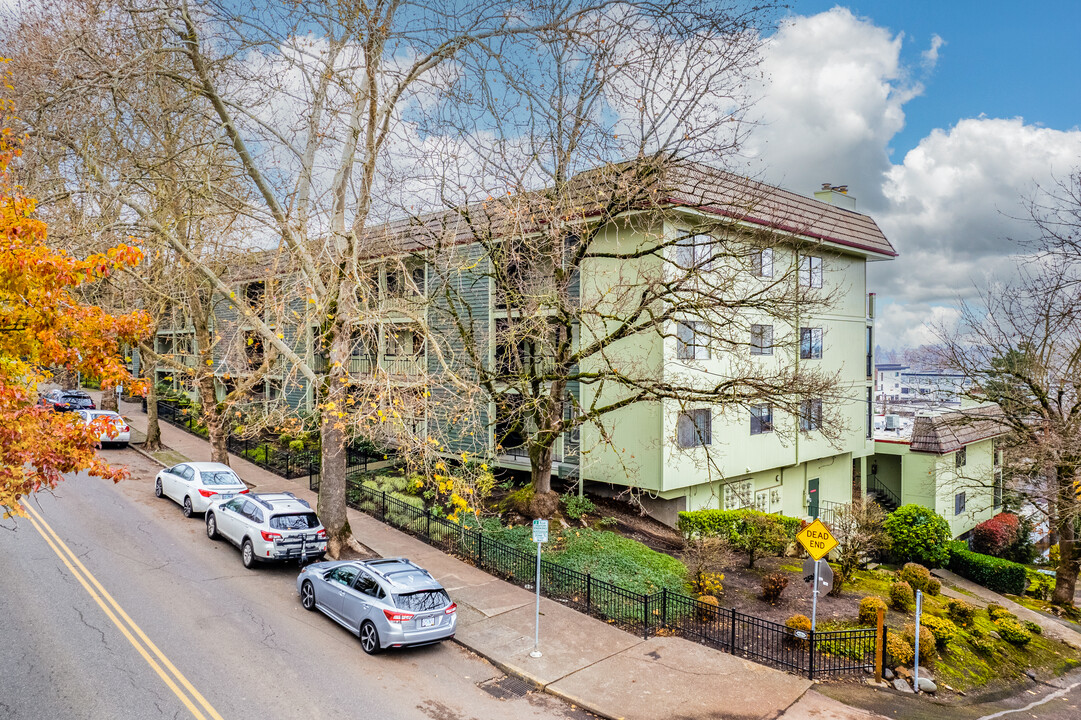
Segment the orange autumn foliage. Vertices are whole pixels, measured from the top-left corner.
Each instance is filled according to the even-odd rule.
[[[9,126],[11,103],[0,95],[0,514],[21,514],[18,499],[41,489],[54,487],[67,472],[86,471],[91,475],[117,481],[125,476],[126,470],[110,467],[94,450],[97,432],[78,423],[74,413],[57,413],[37,405],[39,383],[48,378],[47,368],[63,367],[103,378],[103,383],[134,385],[119,356],[120,342],[134,342],[150,333],[150,318],[140,311],[114,317],[99,307],[81,303],[72,292],[78,286],[100,280],[119,268],[137,264],[142,258],[140,249],[124,244],[80,260],[46,246],[47,225],[34,218],[35,201],[23,195],[10,179],[9,164],[20,155],[19,140]]]

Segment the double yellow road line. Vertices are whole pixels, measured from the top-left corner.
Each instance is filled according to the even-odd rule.
[[[155,672],[198,720],[224,720],[221,716],[156,646],[113,598],[45,521],[25,500],[21,505],[29,514],[30,522],[91,597]]]

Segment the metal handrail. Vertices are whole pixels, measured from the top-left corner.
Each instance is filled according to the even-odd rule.
[[[887,486],[879,480],[876,475],[872,475],[868,480],[868,491],[882,494],[899,508],[902,504],[900,497]]]

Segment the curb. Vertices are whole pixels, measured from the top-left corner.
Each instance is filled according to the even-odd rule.
[[[551,687],[555,682],[544,685],[538,682],[535,678],[525,674],[490,656],[472,647],[455,637],[452,642],[480,657],[509,676],[515,677],[528,683],[539,691],[560,699],[590,713],[606,720],[623,720],[623,718],[611,715],[572,695],[557,690]]]
[[[164,468],[170,467],[158,459],[157,459],[137,445],[129,443],[128,447],[148,459]]]

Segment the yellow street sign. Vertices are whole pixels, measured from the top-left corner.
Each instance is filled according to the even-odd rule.
[[[824,557],[839,544],[826,527],[819,519],[815,519],[812,523],[797,534],[797,539],[813,559],[817,561]]]

